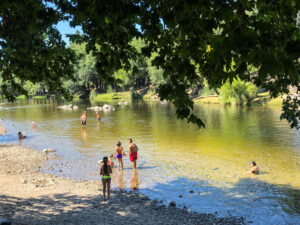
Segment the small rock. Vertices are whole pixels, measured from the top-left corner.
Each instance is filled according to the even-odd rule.
[[[190,193],[194,193],[194,191],[192,190],[190,190]]]
[[[180,195],[179,194],[179,198],[182,198],[184,196]]]
[[[45,149],[42,151],[46,153],[55,152],[55,150],[50,148],[46,149]]]
[[[26,183],[27,181],[24,179],[20,179],[21,184],[22,183]]]
[[[176,202],[172,201],[171,201],[169,205],[169,207],[176,207]]]
[[[59,172],[62,172],[62,170],[59,170]]]

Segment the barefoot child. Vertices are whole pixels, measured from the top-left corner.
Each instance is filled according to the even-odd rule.
[[[110,198],[110,191],[111,179],[110,175],[112,172],[111,166],[109,165],[108,164],[108,159],[109,158],[105,157],[103,159],[103,165],[101,165],[100,170],[100,175],[102,175],[103,193],[104,201],[106,201],[105,192],[107,189],[107,196],[108,196],[107,200],[111,199]]]
[[[96,119],[97,121],[101,121],[101,117],[99,111],[97,111],[96,114]]]
[[[114,168],[114,162],[112,161],[114,156],[112,153],[108,159],[108,165],[112,166],[110,167],[113,168]]]
[[[123,170],[123,162],[122,158],[124,154],[125,157],[126,155],[122,146],[121,147],[121,143],[119,140],[116,145],[115,151],[114,155],[115,155],[118,161],[118,167],[120,170],[120,164],[122,168]]]

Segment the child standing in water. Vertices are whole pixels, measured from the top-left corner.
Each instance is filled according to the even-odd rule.
[[[114,168],[114,162],[112,161],[114,156],[113,155],[112,153],[108,159],[108,165],[112,166],[110,167],[113,168]]]
[[[118,161],[118,167],[120,170],[120,164],[122,168],[123,170],[123,162],[122,158],[124,154],[125,157],[126,155],[122,146],[121,147],[121,143],[119,140],[116,145],[115,151],[114,155],[115,155]]]
[[[101,117],[99,111],[97,111],[96,114],[96,119],[97,121],[101,121]]]
[[[106,201],[106,197],[105,193],[107,189],[107,197],[108,195],[107,202],[110,198],[110,191],[111,179],[110,174],[112,174],[112,169],[110,165],[108,165],[108,157],[104,157],[103,160],[103,164],[100,168],[100,175],[102,175],[103,193],[104,201]]]

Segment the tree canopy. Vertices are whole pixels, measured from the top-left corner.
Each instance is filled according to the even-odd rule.
[[[186,91],[201,79],[205,78],[211,88],[219,87],[228,80],[232,81],[238,77],[242,80],[253,83],[268,90],[273,97],[283,94],[289,94],[289,88],[294,86],[299,94],[299,80],[300,30],[297,24],[297,14],[300,8],[300,2],[293,0],[280,1],[246,0],[207,1],[199,0],[190,1],[180,0],[173,1],[163,0],[118,0],[114,1],[102,0],[0,0],[0,69],[2,81],[2,93],[9,99],[13,99],[12,90],[24,91],[24,83],[29,80],[34,84],[42,81],[51,92],[59,92],[68,99],[69,93],[62,83],[64,79],[77,80],[73,66],[78,60],[72,48],[67,47],[55,25],[60,21],[69,21],[71,26],[81,26],[83,33],[70,36],[72,42],[85,43],[85,48],[96,60],[95,68],[97,75],[109,83],[121,83],[122,71],[130,71],[133,75],[137,70],[137,66],[132,63],[142,56],[153,58],[152,65],[161,70],[162,78],[168,82],[159,81],[159,95],[162,100],[168,100],[176,106],[178,117],[204,126],[202,120],[193,114],[193,103]],[[300,114],[299,110],[300,98],[289,97],[284,100],[282,117],[291,122],[291,127],[299,127]],[[133,38],[142,38],[144,45],[140,51],[131,45]],[[257,73],[250,73],[252,67],[257,68]]]

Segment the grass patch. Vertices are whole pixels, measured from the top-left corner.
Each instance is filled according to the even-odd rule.
[[[274,98],[267,102],[267,105],[274,106],[282,106],[282,104],[283,98],[281,97],[276,97],[278,98]]]
[[[47,99],[47,96],[33,96],[32,99]]]
[[[91,100],[96,101],[102,102],[107,101],[122,100],[131,100],[131,92],[119,92],[115,93],[112,93],[98,94],[92,97],[90,97]]]
[[[80,100],[80,95],[76,94],[74,96],[73,94],[73,99],[71,100],[76,101],[80,101],[81,99]]]
[[[217,96],[208,96],[206,97],[201,97],[194,100],[194,103],[198,104],[196,103],[211,104],[220,104],[220,98]]]
[[[259,93],[258,92],[257,97],[270,97],[269,92],[265,92],[261,93]]]
[[[24,95],[20,95],[15,98],[18,100],[24,100],[28,98]]]
[[[159,101],[158,93],[157,95],[156,93],[152,91],[148,91],[147,94],[144,95],[143,98],[144,101]]]
[[[281,96],[280,96],[276,98],[271,98],[270,94],[268,93],[270,92],[265,92],[257,94],[257,97],[251,101],[255,104],[265,104],[271,106],[282,106],[282,100],[283,100]]]

